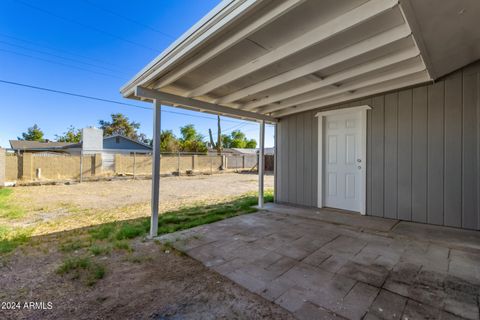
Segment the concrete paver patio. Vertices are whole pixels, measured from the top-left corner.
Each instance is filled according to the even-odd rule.
[[[242,286],[287,309],[300,319],[479,319],[480,281],[480,232],[432,226],[364,216],[329,210],[318,210],[298,208],[269,204],[266,211],[237,217],[160,237],[162,241],[170,241],[174,246]]]

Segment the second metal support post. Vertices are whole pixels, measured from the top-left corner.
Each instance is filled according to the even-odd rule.
[[[158,219],[159,209],[160,187],[160,144],[161,122],[161,102],[157,100],[154,101],[153,118],[153,150],[152,173],[152,186],[151,209],[151,220],[150,237],[152,238],[158,236]]]
[[[265,122],[263,119],[260,123],[259,148],[258,169],[259,181],[258,204],[258,208],[263,208],[264,204],[264,167],[265,169],[264,160],[264,154],[265,126]]]

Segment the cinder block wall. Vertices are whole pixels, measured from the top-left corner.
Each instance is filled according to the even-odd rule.
[[[6,167],[6,153],[5,149],[0,148],[0,187],[1,187],[5,185],[6,177],[5,173]]]
[[[179,158],[174,155],[162,155],[161,160],[161,173],[164,174],[175,172],[177,172],[180,167],[180,172],[184,172],[188,170],[193,170],[199,172],[207,172],[211,170],[211,166],[214,171],[218,171],[222,164],[222,156],[183,155]],[[151,174],[152,166],[151,156],[141,155],[136,155],[134,160],[134,155],[115,155],[115,172],[119,174],[133,174],[133,166],[135,161],[135,174],[143,175],[147,175]]]
[[[36,173],[37,169],[41,168],[41,179],[75,179],[80,177],[80,156],[48,156],[32,155],[31,174],[26,174],[24,169],[24,180],[31,180],[36,178]],[[86,177],[94,175],[95,171],[95,166],[94,155],[83,156],[83,163],[82,168],[83,176]],[[28,165],[25,161],[29,161],[24,154],[24,168]]]
[[[18,164],[18,160],[19,162],[17,155],[11,155],[7,154],[5,158],[5,171],[6,181],[14,181],[18,179],[19,177]]]
[[[79,179],[80,175],[80,156],[60,155],[45,155],[39,154],[25,153],[20,156],[14,155],[8,155],[3,159],[6,176],[6,181],[12,181],[19,180],[26,181],[49,180],[60,180]],[[183,155],[179,158],[175,155],[162,155],[161,160],[161,174],[169,174],[177,172],[180,167],[180,172],[184,173],[188,170],[193,170],[197,172],[202,172],[219,171],[222,166],[222,156]],[[150,175],[152,167],[152,157],[149,155],[132,155],[116,154],[114,160],[114,174],[133,174],[135,164],[135,175]],[[102,167],[102,154],[83,155],[83,177],[87,177],[100,176],[104,174]],[[229,169],[251,168],[256,162],[256,156],[228,156]],[[40,177],[37,176],[40,168]]]

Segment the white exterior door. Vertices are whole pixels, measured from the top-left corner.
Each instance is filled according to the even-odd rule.
[[[362,111],[351,112],[328,115],[324,117],[323,152],[323,160],[324,166],[323,177],[323,206],[359,212],[363,212],[364,199],[361,198],[364,196],[364,166],[365,158],[363,154],[364,150],[362,135],[364,128]]]

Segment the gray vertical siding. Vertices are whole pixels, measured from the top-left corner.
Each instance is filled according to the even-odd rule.
[[[367,113],[367,214],[382,217],[480,230],[480,61],[429,85],[407,89],[337,106],[339,108],[368,104],[373,108]],[[296,205],[317,206],[318,148],[318,122],[314,115],[320,110],[314,110],[282,118],[278,125],[278,140],[277,201]]]
[[[318,131],[318,124],[314,116],[315,112],[307,112],[286,118],[278,123],[278,130],[279,138],[277,144],[278,165],[277,174],[277,181],[278,191],[277,201],[294,204],[309,206],[317,206],[317,159],[318,155],[317,150],[318,136],[311,133]]]

